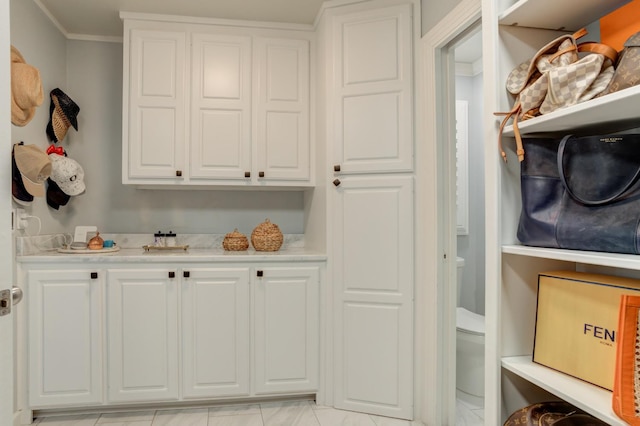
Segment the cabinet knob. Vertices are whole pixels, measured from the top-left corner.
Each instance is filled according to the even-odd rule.
[[[339,164],[335,165],[334,166],[334,172],[340,172],[341,170],[341,168]]]
[[[96,272],[91,272],[90,274],[90,278],[93,279],[97,279],[98,277],[98,273]]]
[[[262,178],[266,175],[265,174],[263,171],[259,171],[259,177]]]
[[[259,277],[263,277],[263,271],[261,270],[257,270],[256,274],[258,278]]]
[[[189,278],[190,276],[190,272],[188,271],[183,271],[183,277],[185,278]]]
[[[175,273],[174,271],[170,271],[169,273],[168,271],[168,277],[171,278],[175,278]]]
[[[244,174],[245,179],[246,178],[250,178],[251,177],[251,173],[248,171],[247,170]]]
[[[335,179],[333,182],[333,183],[336,187],[340,185],[341,183],[342,182],[338,179]]]
[[[181,177],[182,175],[182,171],[180,170],[176,170],[176,175],[177,177]]]

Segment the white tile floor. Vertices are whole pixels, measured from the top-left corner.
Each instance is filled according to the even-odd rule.
[[[422,426],[421,422],[414,422],[329,408],[315,405],[313,401],[291,401],[289,402],[272,402],[256,404],[183,409],[151,410],[130,412],[63,416],[39,417],[34,421],[34,425],[51,426]],[[456,426],[483,426],[481,403],[463,397],[457,401],[457,417]]]
[[[458,390],[457,392],[456,409],[456,426],[484,426],[484,399],[467,394]]]
[[[315,405],[313,401],[293,401],[289,402],[274,402],[246,405],[225,406],[204,408],[140,411],[124,413],[92,414],[58,417],[42,417],[35,420],[33,425],[60,426],[421,426],[421,423],[345,411]]]

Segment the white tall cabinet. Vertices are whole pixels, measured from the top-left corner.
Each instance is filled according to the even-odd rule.
[[[333,400],[336,408],[407,419],[413,419],[414,376],[413,337],[414,246],[413,105],[413,54],[416,25],[414,19],[418,10],[416,2],[372,1],[367,3],[334,8],[325,13],[323,27],[326,69],[327,161],[326,167],[330,230],[328,237],[333,290]]]
[[[538,272],[556,269],[602,272],[613,275],[639,276],[640,262],[637,256],[528,247],[520,245],[515,237],[521,204],[518,161],[515,155],[513,139],[504,141],[508,151],[508,163],[503,165],[494,143],[497,139],[497,122],[486,119],[487,214],[487,303],[486,424],[502,424],[509,414],[530,403],[556,398],[565,400],[612,425],[625,425],[611,410],[612,393],[608,391],[532,362]],[[603,15],[624,4],[624,0],[606,2],[577,0],[558,2],[547,0],[524,0],[516,1],[484,0],[482,14],[485,21],[485,82],[487,90],[487,111],[509,111],[512,103],[504,88],[506,77],[515,66],[528,59],[547,42],[557,37],[559,27],[570,33],[598,20]],[[635,87],[525,121],[519,125],[522,135],[555,135],[578,131],[604,133],[640,127],[640,117],[637,106],[640,99],[640,87]],[[507,126],[504,137],[514,137],[513,127]]]

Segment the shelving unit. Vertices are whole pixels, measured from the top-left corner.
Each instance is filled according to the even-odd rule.
[[[555,269],[576,270],[602,268],[622,275],[637,274],[640,269],[640,256],[619,254],[521,246],[516,237],[517,223],[521,207],[519,173],[519,165],[514,153],[513,126],[506,126],[503,143],[508,149],[509,161],[506,165],[490,156],[487,162],[488,170],[495,170],[488,180],[488,203],[497,203],[488,209],[488,214],[495,211],[497,219],[487,230],[487,239],[492,238],[492,226],[496,226],[496,239],[487,243],[497,251],[495,258],[489,253],[488,262],[487,306],[496,308],[495,324],[488,323],[488,333],[496,330],[496,339],[487,336],[487,353],[498,358],[489,360],[487,380],[500,379],[501,385],[494,389],[490,385],[485,409],[487,424],[501,424],[509,414],[529,403],[538,402],[551,395],[564,400],[612,425],[626,424],[612,412],[612,392],[533,362],[532,357],[538,273]],[[496,83],[489,85],[496,93],[492,111],[509,111],[513,100],[504,87],[504,80],[511,70],[523,60],[531,57],[539,48],[562,32],[570,33],[587,26],[606,14],[626,4],[628,0],[605,1],[593,0],[521,0],[510,6],[499,0],[483,0],[483,15],[497,16],[496,21],[486,26],[490,41],[487,53],[491,63],[484,71],[496,76]],[[556,136],[569,133],[579,134],[604,133],[640,128],[640,86],[631,88],[519,123],[520,132],[526,136]],[[486,134],[497,137],[497,121]],[[490,362],[498,361],[499,366],[497,372]]]

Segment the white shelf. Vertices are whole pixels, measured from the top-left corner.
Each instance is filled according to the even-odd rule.
[[[551,113],[520,122],[518,126],[521,134],[526,135],[564,133],[570,132],[581,133],[587,133],[591,131],[597,134],[626,130],[631,128],[640,127],[640,114],[638,106],[640,102],[640,85],[572,106],[555,111]],[[505,126],[503,136],[514,136],[513,125]]]
[[[640,270],[640,255],[598,252],[535,247],[519,245],[502,245],[502,253],[566,261],[587,264],[635,270]]]
[[[547,391],[555,395],[565,401],[614,426],[622,426],[627,425],[612,411],[612,392],[538,364],[534,363],[529,356],[510,357],[502,358],[502,366],[506,369]]]
[[[564,0],[560,1],[554,0],[520,0],[501,14],[499,18],[499,24],[556,30],[564,30],[573,32],[597,20],[601,17],[629,2],[629,0]]]

